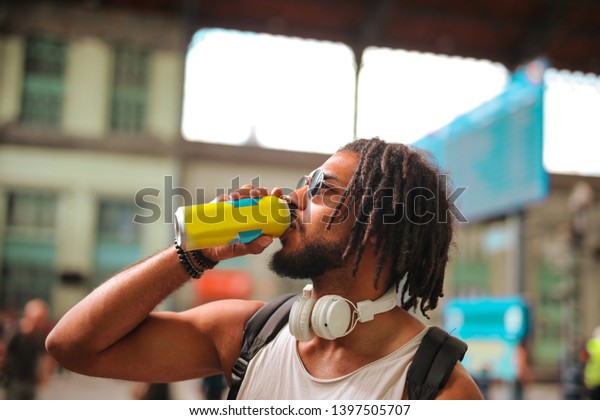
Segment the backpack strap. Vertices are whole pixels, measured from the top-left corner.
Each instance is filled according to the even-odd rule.
[[[442,329],[438,327],[431,327],[425,336],[415,355],[407,374],[408,395],[409,399],[415,400],[422,399],[433,399],[446,384],[457,362],[463,359],[465,353],[468,347],[466,343],[450,335]]]
[[[227,399],[236,399],[247,368],[250,361],[264,345],[268,344],[279,332],[284,325],[288,322],[290,310],[298,295],[296,294],[287,294],[278,297],[270,301],[261,308],[250,318],[245,327],[240,355],[233,366],[231,374],[231,384]]]

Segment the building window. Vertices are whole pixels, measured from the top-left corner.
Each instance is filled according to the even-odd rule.
[[[113,131],[128,134],[133,134],[143,132],[147,103],[148,61],[149,61],[147,52],[127,47],[117,47],[115,53],[114,82],[112,96],[111,127]]]
[[[338,43],[211,28],[198,31],[194,36],[187,56],[182,125],[183,136],[189,140],[234,145],[249,145],[277,149],[317,152],[333,152],[353,138],[354,112],[356,77],[353,52],[348,46]]]
[[[66,56],[66,43],[60,40],[43,37],[32,37],[27,40],[25,62],[25,69],[21,116],[22,122],[53,127],[58,127],[61,121],[64,86],[64,79]]]
[[[41,192],[35,191],[20,191],[9,192],[8,199],[7,223],[8,233],[15,232],[22,236],[33,238],[39,235],[43,230],[46,234],[53,233],[55,224],[56,210],[56,197],[54,193]]]
[[[364,52],[359,81],[357,126],[357,138],[378,136],[384,139],[412,143],[453,121],[458,116],[473,109],[502,92],[507,84],[509,74],[506,68],[500,64],[481,60],[383,48],[369,47]]]
[[[2,270],[0,274],[0,309],[20,309],[29,300],[35,298],[41,298],[50,303],[52,288],[56,280],[55,263],[55,250],[57,203],[57,197],[55,193],[37,191],[17,190],[8,192],[5,226],[5,233],[2,250]]]
[[[566,304],[563,297],[564,281],[563,275],[558,271],[546,263],[541,262],[538,266],[536,298],[535,305],[536,314],[534,327],[536,332],[533,338],[533,356],[537,365],[554,366],[559,362],[564,343],[566,342],[562,327],[565,317],[568,316],[568,311],[565,311]]]
[[[112,274],[142,258],[141,239],[141,225],[133,222],[137,209],[134,203],[127,200],[111,199],[103,199],[99,203],[95,257],[96,282],[100,283]]]

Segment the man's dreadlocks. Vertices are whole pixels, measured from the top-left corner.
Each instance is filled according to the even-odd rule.
[[[391,258],[392,268],[390,284],[395,283],[397,290],[405,278],[400,295],[402,307],[407,310],[419,308],[423,314],[437,306],[438,298],[443,296],[443,286],[444,274],[453,233],[453,221],[448,217],[450,208],[444,177],[440,178],[441,172],[429,159],[426,153],[403,144],[388,143],[376,138],[355,140],[338,150],[353,152],[359,156],[358,164],[345,192],[328,224],[328,229],[334,221],[334,216],[341,214],[342,205],[354,211],[357,217],[351,232],[351,237],[343,258],[355,254],[353,270],[355,275],[369,237],[376,235],[375,254],[381,249],[374,280],[376,289],[384,264]]]

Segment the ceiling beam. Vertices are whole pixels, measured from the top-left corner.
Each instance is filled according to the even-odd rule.
[[[565,36],[565,32],[564,23],[566,18],[572,11],[572,2],[568,0],[556,0],[547,4],[540,10],[540,14],[531,25],[522,25],[523,33],[520,42],[513,44],[507,51],[511,57],[509,63],[509,69],[513,69],[517,66],[525,62],[540,56],[548,56],[548,45],[550,41]]]

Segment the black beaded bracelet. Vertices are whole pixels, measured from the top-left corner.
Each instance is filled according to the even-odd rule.
[[[202,254],[202,252],[198,250],[194,250],[190,252],[202,270],[211,269],[213,269],[218,263],[211,260]]]
[[[196,268],[189,258],[185,250],[184,250],[177,244],[175,244],[176,251],[179,259],[182,265],[185,270],[192,278],[197,279],[202,276],[204,270],[200,270]]]

